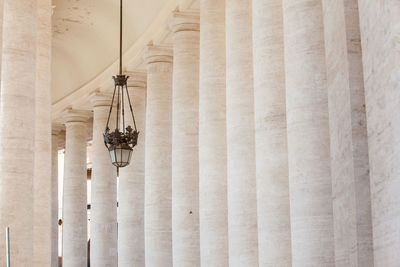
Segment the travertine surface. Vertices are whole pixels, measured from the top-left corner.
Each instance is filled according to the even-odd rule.
[[[372,232],[370,186],[367,137],[363,75],[358,8],[357,0],[335,1],[323,0],[325,39],[325,46],[329,110],[331,164],[335,249],[335,266],[373,266]]]
[[[400,91],[400,1],[363,1],[359,0],[360,23],[363,54],[363,60],[367,118],[368,141],[370,164],[371,193],[373,229],[374,262],[376,267],[391,267],[398,266],[400,261],[400,226],[400,138],[400,107],[399,103]]]
[[[289,191],[288,157],[286,128],[285,81],[282,0],[253,0],[253,27],[254,89],[256,152],[258,225],[259,259],[260,266],[291,266],[291,245]]]
[[[292,266],[334,266],[334,247],[332,205],[332,190],[330,170],[330,162],[328,108],[328,97],[326,81],[322,1],[321,0],[283,0],[286,85],[287,130],[288,140],[290,202],[292,245]]]
[[[217,267],[228,266],[229,262],[228,241],[228,218],[227,195],[226,130],[226,92],[225,17],[225,0],[200,0],[200,72],[199,95],[199,199],[200,221],[200,240],[201,262],[202,266]]]
[[[172,50],[165,47],[153,46],[149,46],[145,52],[144,58],[147,64],[147,104],[146,108],[145,169],[145,263],[147,267],[172,266],[172,244],[171,221],[171,155],[172,145],[171,146],[172,135]]]
[[[52,167],[48,160],[51,159],[51,62],[51,15],[52,9],[50,0],[37,0],[37,52],[36,75],[36,93],[35,104],[36,108],[35,127],[35,155],[34,194],[34,266],[41,267],[51,265],[51,257],[52,245],[51,240],[52,236],[52,212],[51,208],[52,198]]]
[[[226,93],[227,149],[228,216],[229,230],[229,263],[230,267],[241,266],[258,266],[257,210],[255,152],[253,74],[252,33],[251,0],[232,0],[226,2]]]
[[[199,13],[175,12],[169,26],[173,34],[173,61],[172,124],[172,233],[173,255],[173,266],[183,267],[200,266],[199,208],[198,149],[198,116],[199,62]]]
[[[59,229],[58,220],[59,219],[58,212],[58,151],[59,137],[60,131],[53,126],[52,132],[51,145],[52,173],[51,184],[51,266],[58,266],[58,227]]]
[[[118,214],[118,267],[129,267],[133,266],[141,267],[145,267],[144,218],[145,184],[145,143],[146,95],[146,72],[129,72],[128,88],[135,117],[137,128],[139,132],[138,144],[134,147],[130,164],[126,167],[120,169],[119,174],[119,192],[118,199],[119,203]],[[129,125],[133,126],[130,112],[126,111],[125,118]]]
[[[104,144],[104,139],[103,135],[108,117],[112,95],[103,93],[95,93],[90,96],[93,107],[93,127],[92,160],[91,195],[90,234],[91,243],[90,244],[90,261],[92,266],[106,267],[117,265],[117,178],[116,167],[112,165],[109,152]],[[109,127],[113,132],[115,128],[115,116],[111,116]]]
[[[11,259],[12,266],[20,266],[29,267],[33,266],[33,192],[34,158],[35,108],[36,45],[36,0],[21,1],[9,0],[4,0],[2,68],[0,115],[0,249],[0,266],[6,266],[5,227],[10,227]]]
[[[86,154],[86,144],[87,134],[86,127],[89,116],[84,112],[73,110],[68,110],[65,115],[66,135],[66,142],[64,164],[63,201],[63,267],[81,267],[87,265],[87,177]]]

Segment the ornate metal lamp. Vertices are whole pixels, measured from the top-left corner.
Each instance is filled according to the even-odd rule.
[[[122,74],[122,0],[120,0],[120,49],[119,74],[113,77],[115,85],[104,135],[104,142],[110,154],[112,164],[117,167],[124,167],[130,164],[131,157],[133,148],[137,143],[139,133],[137,130],[133,111],[127,85],[127,81],[129,77]],[[133,121],[133,128],[129,125],[125,128],[125,96],[127,99]],[[112,112],[115,100],[116,102],[116,127],[114,131],[110,133],[109,123]],[[119,129],[122,124],[122,130]]]

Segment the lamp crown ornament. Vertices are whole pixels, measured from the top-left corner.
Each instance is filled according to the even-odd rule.
[[[119,74],[113,77],[115,85],[104,134],[104,142],[110,154],[112,164],[118,168],[127,166],[130,162],[133,149],[137,144],[139,132],[137,131],[135,119],[129,95],[127,83],[129,76],[122,74],[122,0],[120,0],[120,49]],[[128,102],[133,123],[133,128],[129,125],[125,128],[125,94]],[[116,126],[114,131],[110,132],[109,123],[114,104],[116,100]],[[120,125],[123,128],[120,130]]]

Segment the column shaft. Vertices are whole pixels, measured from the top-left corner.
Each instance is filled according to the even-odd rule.
[[[289,171],[292,249],[292,266],[334,266],[334,252],[332,206],[332,190],[330,170],[329,130],[328,119],[328,99],[326,81],[324,39],[322,9],[322,0],[283,0],[286,82],[287,126],[289,165]]]
[[[172,229],[173,251],[173,266],[200,266],[199,216],[198,183],[198,97],[199,75],[199,17],[197,13],[174,12],[170,27],[173,32],[174,48],[173,70],[172,127]]]
[[[229,263],[231,267],[238,266],[258,266],[257,213],[256,184],[255,153],[254,118],[253,66],[252,41],[252,9],[250,0],[232,0],[226,2],[226,61],[227,79],[226,88],[227,151],[228,211],[229,233]]]
[[[36,53],[36,35],[37,31],[36,24],[37,17],[36,0],[20,1],[4,0],[4,12],[3,23],[1,100],[0,107],[0,241],[0,249],[1,253],[0,266],[6,266],[5,228],[10,226],[11,260],[12,266],[20,266],[29,267],[33,266],[33,187],[34,165],[35,101]]]
[[[162,47],[148,46],[145,57],[148,71],[147,81],[146,131],[145,146],[146,150],[145,157],[145,261],[147,267],[172,266],[171,200],[171,146],[172,124],[171,120],[172,114],[172,50]]]
[[[87,265],[87,176],[86,153],[86,143],[87,133],[86,126],[88,117],[81,114],[76,111],[71,111],[67,114],[66,129],[66,143],[64,163],[63,202],[63,267],[81,267]]]
[[[117,266],[117,177],[116,168],[112,165],[109,153],[104,144],[104,139],[103,135],[109,112],[111,101],[111,96],[103,93],[95,93],[91,96],[91,100],[93,107],[93,133],[92,156],[91,198],[90,239],[90,260],[92,265],[102,267],[113,266]],[[110,129],[114,131],[114,120],[110,117]]]
[[[400,51],[399,47],[400,25],[400,1],[358,1],[360,18],[361,40],[363,55],[364,78],[365,86],[367,124],[370,171],[373,232],[374,262],[375,267],[390,267],[398,266],[400,261],[400,237],[399,232],[400,210],[400,143],[399,138],[400,134],[400,107],[399,103],[400,95]]]
[[[53,129],[52,136],[52,142],[51,146],[52,146],[51,152],[52,162],[52,168],[51,189],[51,266],[58,266],[58,218],[59,218],[58,213],[58,137],[59,131],[54,131]]]
[[[34,184],[33,188],[34,192],[34,266],[40,267],[45,266],[50,266],[52,246],[51,240],[52,230],[52,210],[48,208],[52,205],[52,167],[49,163],[51,160],[51,65],[51,15],[52,9],[50,0],[39,0],[37,3],[37,53],[36,76],[36,95],[35,99],[36,103],[35,136],[35,165]]]
[[[130,164],[119,171],[119,194],[118,198],[119,202],[118,217],[118,267],[129,267],[134,266],[141,267],[145,267],[144,214],[145,188],[145,170],[145,139],[146,131],[145,127],[146,111],[146,72],[131,72],[127,74],[131,77],[128,79],[129,92],[134,112],[136,124],[139,132],[138,144],[134,148]],[[132,125],[132,119],[129,111],[125,116],[126,120]]]
[[[255,122],[256,150],[257,188],[259,260],[260,266],[291,266],[291,247],[288,160],[286,125],[286,111],[284,51],[282,0],[253,0],[253,38]]]
[[[200,239],[201,265],[212,267],[228,266],[229,262],[228,243],[228,218],[227,195],[226,128],[226,82],[225,27],[225,0],[200,0],[200,72],[199,95],[199,181]]]
[[[325,46],[329,108],[331,165],[335,247],[335,266],[373,266],[372,231],[369,168],[363,75],[358,8],[357,0],[337,1],[323,0],[324,14]]]

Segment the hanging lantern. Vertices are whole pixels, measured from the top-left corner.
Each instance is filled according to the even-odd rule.
[[[109,152],[112,164],[117,167],[124,167],[130,164],[133,147],[136,146],[139,132],[137,130],[133,111],[127,85],[127,81],[129,77],[122,74],[122,0],[120,0],[120,51],[119,74],[113,77],[115,85],[105,130],[104,137],[104,142]],[[125,126],[125,96],[128,103],[133,122],[133,128],[129,125]],[[116,126],[114,131],[110,133],[109,123],[113,108],[115,101],[116,103]]]

